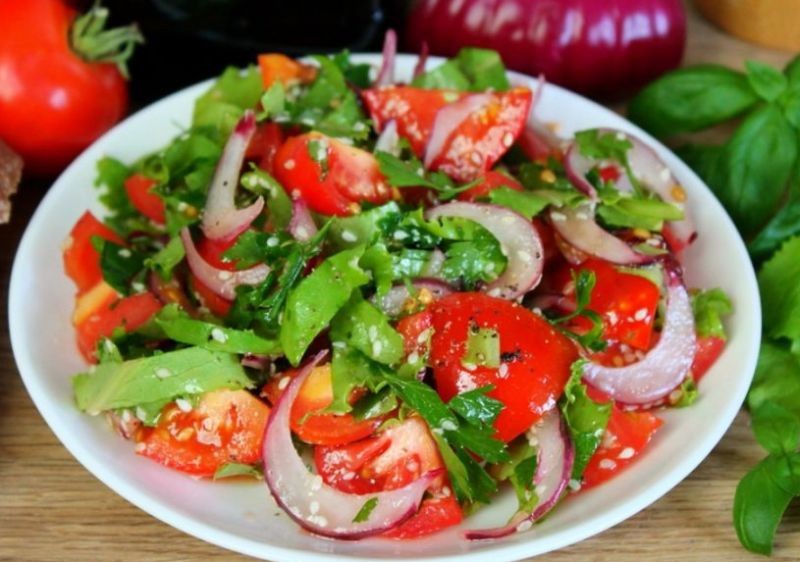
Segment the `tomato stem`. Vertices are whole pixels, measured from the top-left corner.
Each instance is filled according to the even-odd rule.
[[[126,26],[109,29],[104,29],[110,14],[108,9],[100,5],[98,0],[89,11],[75,19],[70,32],[70,40],[72,49],[84,60],[94,62],[105,62],[114,63],[124,78],[129,79],[127,63],[135,48],[136,44],[144,43],[144,38],[135,23]]]

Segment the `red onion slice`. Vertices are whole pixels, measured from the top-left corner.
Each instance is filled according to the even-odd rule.
[[[425,168],[429,168],[440,155],[452,133],[474,112],[484,106],[489,104],[492,96],[488,94],[470,94],[452,103],[447,104],[438,110],[434,119],[430,136],[425,149],[424,162]]]
[[[528,439],[537,446],[537,466],[534,481],[538,502],[530,513],[518,512],[507,525],[497,528],[467,531],[465,535],[467,539],[474,540],[493,539],[528,530],[534,523],[548,513],[557,503],[566,489],[571,476],[575,453],[573,445],[557,407],[552,409],[535,425],[528,432]]]
[[[425,215],[429,219],[436,219],[440,217],[459,217],[473,220],[488,230],[500,243],[502,252],[509,259],[504,273],[485,288],[488,295],[508,299],[516,299],[534,288],[541,280],[544,262],[544,252],[540,236],[531,222],[521,215],[504,207],[490,204],[462,202],[451,202],[428,210]]]
[[[302,198],[298,197],[293,199],[292,204],[292,216],[289,223],[288,228],[289,233],[298,241],[303,242],[307,242],[317,234],[318,230],[308,207]]]
[[[429,48],[427,43],[424,39],[420,47],[420,51],[417,62],[414,68],[412,76],[412,80],[424,74],[426,67],[427,59],[429,55]]]
[[[642,264],[652,261],[653,257],[638,253],[624,242],[599,226],[594,220],[594,207],[590,204],[582,204],[575,208],[566,206],[550,211],[549,216],[554,230],[570,245],[583,252],[616,264]]]
[[[658,342],[645,356],[641,361],[622,367],[608,367],[592,362],[587,363],[584,368],[584,380],[619,402],[636,405],[653,403],[665,397],[681,383],[689,372],[696,353],[696,340],[694,319],[689,296],[678,274],[673,271],[667,271],[667,299],[664,325]]]
[[[395,156],[399,156],[401,151],[400,142],[400,137],[398,133],[396,120],[392,119],[386,123],[375,144],[374,151],[379,153],[379,151],[386,152]]]
[[[382,311],[390,316],[397,316],[402,312],[403,306],[409,299],[411,295],[408,288],[405,284],[398,284],[391,288],[385,296],[381,297],[375,297],[375,302]],[[435,300],[437,300],[453,292],[453,288],[445,282],[434,279],[417,279],[412,284],[415,289],[420,290],[424,289],[430,292]]]
[[[382,56],[382,63],[377,77],[373,85],[376,87],[390,85],[394,83],[395,65],[395,61],[397,50],[397,35],[393,29],[388,29],[385,35]]]
[[[245,156],[246,150],[256,130],[256,123],[253,111],[247,110],[239,121],[225,145],[209,189],[201,227],[206,237],[214,240],[231,239],[249,227],[252,222],[263,210],[264,200],[260,196],[252,205],[238,210],[235,205],[235,196],[239,175]]]
[[[604,129],[600,132],[622,134],[634,145],[629,152],[629,162],[634,175],[647,188],[659,195],[663,201],[670,203],[680,208],[684,215],[682,220],[668,222],[674,237],[684,246],[693,242],[697,235],[696,227],[687,207],[687,194],[671,171],[652,148],[639,139],[632,135],[612,130]],[[633,187],[627,174],[623,174],[616,187],[622,191],[632,191]]]
[[[567,176],[571,183],[580,191],[593,201],[597,200],[597,193],[595,188],[586,178],[586,174],[589,173],[596,164],[595,160],[586,157],[581,154],[577,143],[573,141],[570,144],[565,155],[564,164]]]
[[[236,296],[236,287],[243,285],[256,285],[264,281],[271,270],[266,264],[260,264],[248,269],[236,271],[230,271],[218,269],[209,264],[197,251],[188,228],[184,227],[180,233],[186,254],[187,262],[191,271],[206,287],[219,296],[228,300],[234,300]]]
[[[427,488],[440,475],[441,470],[430,471],[413,482],[396,490],[361,495],[344,493],[324,483],[321,476],[312,474],[294,447],[290,427],[290,412],[301,386],[312,370],[326,355],[324,351],[319,353],[300,370],[280,397],[270,414],[265,433],[262,455],[266,482],[274,499],[297,523],[307,530],[323,536],[342,539],[357,539],[377,534],[397,526],[415,513]],[[367,501],[376,498],[378,503],[365,521],[354,524],[353,520]]]

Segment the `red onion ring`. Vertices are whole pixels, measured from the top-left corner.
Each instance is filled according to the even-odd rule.
[[[594,207],[590,204],[583,204],[575,208],[566,206],[550,210],[549,215],[554,230],[570,245],[583,252],[616,264],[641,264],[653,261],[653,257],[638,253],[624,242],[599,226],[594,219]]]
[[[390,316],[397,316],[402,312],[403,306],[411,296],[407,285],[403,284],[399,284],[392,287],[387,294],[382,297],[374,296],[375,304],[385,313]],[[412,284],[416,290],[427,289],[436,300],[453,293],[453,288],[445,282],[434,279],[417,279]]]
[[[681,209],[684,214],[684,218],[678,221],[669,221],[668,224],[675,238],[684,246],[692,243],[697,235],[696,227],[687,207],[687,194],[671,171],[652,148],[636,137],[627,133],[608,129],[601,129],[602,133],[623,134],[634,145],[629,152],[629,162],[632,170],[637,179],[647,188],[659,195],[663,201],[670,203]],[[622,191],[633,191],[633,187],[627,174],[623,174],[617,184],[618,189]]]
[[[324,351],[319,353],[302,367],[278,400],[271,412],[266,427],[262,453],[265,480],[275,501],[293,519],[306,530],[324,536],[341,539],[357,539],[378,534],[397,526],[415,513],[426,490],[442,471],[438,470],[430,471],[408,485],[395,490],[362,495],[344,493],[324,483],[321,476],[312,474],[294,447],[289,423],[291,408],[303,383],[313,369],[328,352]],[[365,522],[353,523],[354,519],[366,502],[373,498],[377,498],[377,504]]]
[[[235,127],[224,148],[209,189],[201,227],[206,237],[215,240],[229,240],[246,230],[255,218],[263,211],[264,199],[260,196],[252,205],[238,210],[235,205],[235,196],[239,175],[245,156],[246,150],[256,130],[256,123],[253,111],[247,110]]]
[[[623,367],[608,367],[592,362],[587,363],[584,368],[584,380],[617,401],[627,404],[637,405],[653,403],[665,397],[681,383],[689,372],[696,353],[696,340],[694,318],[689,296],[677,272],[667,270],[667,299],[664,325],[658,342],[640,361]]]
[[[425,149],[424,164],[426,169],[430,167],[444,149],[447,141],[455,130],[475,111],[491,102],[491,94],[470,94],[454,102],[441,107],[436,113],[428,142]]]
[[[400,137],[398,133],[396,120],[392,119],[387,122],[377,139],[374,149],[376,153],[380,151],[389,153],[395,156],[399,156],[401,151],[400,142]]]
[[[390,85],[394,83],[395,65],[395,61],[397,50],[397,37],[396,32],[392,29],[388,29],[385,35],[382,56],[382,64],[373,86],[377,87]]]
[[[574,141],[570,143],[565,155],[564,163],[567,176],[570,181],[576,188],[587,196],[592,201],[597,201],[597,193],[595,188],[586,178],[586,174],[596,165],[596,161],[586,157],[581,154],[577,143]]]
[[[247,269],[236,271],[230,271],[218,269],[206,262],[196,249],[188,229],[184,227],[180,232],[186,255],[187,262],[191,271],[206,287],[219,296],[228,300],[234,300],[236,296],[236,288],[240,285],[256,285],[264,281],[271,270],[266,264],[260,264]]]
[[[431,208],[426,213],[426,219],[435,219],[442,217],[459,217],[473,220],[488,230],[500,243],[502,252],[509,259],[504,273],[485,288],[488,295],[508,299],[516,299],[534,288],[541,280],[544,262],[544,252],[542,242],[537,230],[529,220],[515,212],[503,207],[491,204],[463,202],[457,201]]]
[[[530,528],[534,522],[542,518],[556,505],[566,489],[570,479],[574,462],[575,450],[559,411],[557,407],[552,409],[535,425],[529,431],[529,439],[536,440],[537,452],[537,466],[534,478],[535,489],[539,499],[536,505],[530,513],[518,512],[511,520],[509,524],[497,528],[465,531],[465,537],[470,540],[479,540],[500,538],[518,532],[522,532]]]
[[[307,242],[317,234],[318,230],[308,207],[304,200],[299,197],[292,199],[292,216],[289,223],[288,228],[289,233],[298,241],[303,242]]]

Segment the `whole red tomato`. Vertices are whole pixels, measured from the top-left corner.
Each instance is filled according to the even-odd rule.
[[[49,175],[59,172],[81,151],[119,120],[125,114],[128,99],[126,81],[121,71],[125,55],[141,38],[135,28],[126,28],[115,44],[107,42],[108,36],[101,28],[108,14],[103,8],[96,7],[81,19],[79,29],[73,30],[78,14],[62,0],[2,0],[0,4],[0,137],[24,158],[26,170],[38,175]]]

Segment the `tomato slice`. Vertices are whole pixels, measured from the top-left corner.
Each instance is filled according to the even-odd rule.
[[[602,443],[590,460],[583,476],[583,489],[594,486],[606,481],[630,464],[639,456],[656,431],[663,424],[662,420],[650,412],[642,411],[624,411],[614,404]]]
[[[92,247],[91,239],[94,235],[121,245],[125,242],[112,230],[99,221],[91,212],[86,211],[75,224],[63,246],[63,260],[66,273],[76,284],[79,294],[93,287],[103,279],[100,264],[100,254]]]
[[[137,452],[171,468],[198,476],[210,477],[224,464],[229,462],[252,464],[260,460],[263,436],[269,412],[268,406],[244,390],[231,391],[226,389],[210,392],[204,395],[196,407],[187,412],[174,403],[167,405],[162,412],[157,425],[151,428],[143,428],[137,436]]]
[[[590,259],[577,266],[567,266],[554,274],[557,285],[565,296],[574,299],[575,291],[571,271],[589,270],[596,274],[596,283],[587,308],[600,314],[603,320],[603,333],[605,339],[627,345],[638,350],[648,350],[651,346],[656,311],[660,297],[660,290],[653,282],[639,275],[619,271],[610,263],[596,259]],[[571,322],[574,329],[587,329],[591,326],[588,320],[581,317]]]
[[[371,435],[383,421],[383,416],[365,420],[358,421],[350,414],[338,414],[321,412],[333,402],[333,393],[330,364],[315,367],[301,387],[293,405],[290,417],[291,429],[300,439],[309,444],[328,445],[342,445],[362,439]],[[296,370],[290,370],[280,377],[274,377],[262,388],[262,396],[266,396],[273,405],[288,384],[289,380],[296,375]],[[357,390],[349,397],[352,404],[364,393]]]
[[[395,329],[404,338],[404,347],[405,355],[407,356],[416,351],[419,356],[425,356],[428,352],[427,346],[428,342],[426,331],[431,330],[433,319],[432,313],[428,310],[423,311],[407,316],[398,321]]]
[[[722,353],[726,343],[724,339],[714,336],[697,337],[696,353],[691,370],[693,379],[698,383],[701,379],[716,361]]]
[[[444,297],[431,305],[434,332],[431,344],[431,360],[438,392],[446,402],[456,394],[492,384],[495,388],[488,394],[503,403],[504,407],[495,422],[496,437],[507,442],[524,432],[546,412],[553,407],[570,375],[570,366],[577,357],[577,351],[573,343],[541,317],[517,304],[481,293],[457,293]],[[498,334],[502,362],[498,368],[482,366],[466,367],[462,364],[470,331],[475,328],[492,329]]]
[[[314,451],[315,464],[318,472],[326,483],[346,493],[364,494],[399,488],[408,484],[429,471],[444,466],[437,448],[425,422],[415,415],[396,425],[392,426],[376,436],[342,446],[317,446]],[[432,486],[434,490],[440,490],[444,480],[438,480]]]
[[[431,168],[445,173],[457,181],[465,182],[473,180],[491,168],[514,143],[524,129],[532,101],[532,92],[526,88],[515,88],[509,91],[491,94],[491,100],[479,111],[473,112],[451,133],[442,150],[431,164]]]
[[[522,191],[523,187],[518,181],[508,175],[498,171],[491,170],[485,173],[483,177],[477,185],[459,194],[457,198],[463,201],[476,201],[487,197],[491,191],[500,187],[506,187],[518,191]]]
[[[137,173],[130,176],[125,180],[124,185],[128,197],[133,205],[142,215],[159,224],[165,224],[165,206],[163,200],[157,195],[152,193],[152,189],[158,184],[157,180],[148,177],[142,174]]]
[[[451,526],[461,523],[464,516],[462,509],[455,497],[451,495],[446,497],[430,497],[423,500],[417,512],[410,518],[397,527],[381,534],[383,537],[395,539],[411,539],[429,535]]]
[[[283,133],[279,125],[273,122],[266,122],[259,125],[246,151],[246,159],[255,161],[258,167],[267,172],[273,175],[273,163],[278,150],[283,143],[284,139]]]
[[[360,202],[381,204],[391,200],[393,193],[381,173],[377,162],[372,154],[315,132],[289,138],[281,147],[275,156],[274,171],[276,178],[289,193],[300,195],[313,211],[328,215],[346,216],[360,211]]]
[[[76,327],[79,350],[89,362],[96,362],[96,348],[99,341],[105,337],[111,337],[116,329],[121,328],[127,332],[135,330],[143,325],[157,312],[161,309],[162,304],[152,293],[146,292],[111,301],[109,305],[106,300],[98,310],[86,316]]]
[[[218,295],[197,278],[193,273],[189,272],[188,278],[190,290],[194,293],[200,304],[209,310],[213,314],[218,317],[223,318],[228,314],[232,306],[233,302],[226,299]]]
[[[414,153],[419,158],[423,158],[426,145],[430,136],[436,114],[440,108],[463,97],[465,94],[451,90],[441,90],[423,89],[406,86],[388,86],[363,90],[362,98],[377,129],[382,130],[388,121],[395,120],[399,135],[408,140]]]

